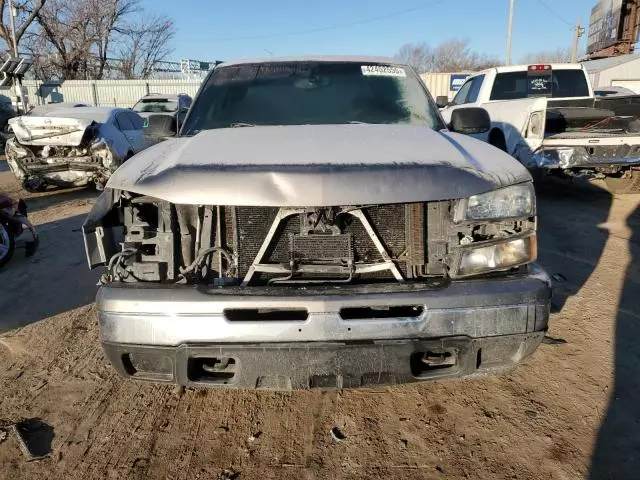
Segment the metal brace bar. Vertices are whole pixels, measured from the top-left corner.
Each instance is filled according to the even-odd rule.
[[[289,209],[281,208],[278,212],[256,256],[242,282],[242,286],[247,286],[257,270],[258,265],[260,265],[264,258],[263,258],[267,251],[273,239],[282,220],[292,215],[303,213],[305,209]]]
[[[376,234],[366,216],[361,209],[355,209],[348,212],[351,215],[359,219],[365,229],[387,265],[389,270],[393,273],[394,277],[400,282],[405,281],[401,273],[391,258]]]
[[[383,263],[359,265],[357,263],[355,266],[355,274],[369,273],[387,270],[391,270],[395,263],[391,262],[381,262]]]
[[[286,268],[286,267],[280,264],[254,264],[253,267],[255,272],[268,273],[286,273],[286,274],[290,273],[290,268]]]

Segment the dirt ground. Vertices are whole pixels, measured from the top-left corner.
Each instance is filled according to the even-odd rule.
[[[534,355],[513,372],[489,378],[338,392],[300,391],[295,392],[187,390],[121,380],[107,364],[98,343],[93,301],[97,273],[87,271],[79,229],[96,193],[84,190],[29,195],[23,192],[0,161],[0,190],[25,197],[41,234],[41,250],[28,260],[21,250],[0,274],[0,347],[0,428],[26,418],[37,418],[51,426],[52,452],[48,458],[29,462],[12,433],[0,434],[0,479],[117,479],[330,478],[615,479],[638,478],[640,459],[640,195],[614,197],[596,186],[559,185],[539,195],[539,249],[541,262],[557,280],[549,336]],[[336,426],[347,437],[338,442],[330,432]]]

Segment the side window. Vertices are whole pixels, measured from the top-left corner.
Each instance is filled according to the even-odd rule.
[[[125,112],[120,112],[122,113],[117,114],[115,121],[116,127],[120,129],[122,131],[133,130],[135,129],[128,116]]]
[[[458,92],[454,98],[452,102],[453,105],[458,105],[476,102],[478,98],[481,87],[485,77],[484,75],[478,75],[466,81]]]
[[[144,125],[144,121],[143,118],[136,114],[131,112],[127,112],[127,114],[126,114],[130,121],[133,126],[134,131],[135,130],[142,130]]]
[[[467,97],[472,83],[472,79],[468,79],[463,85],[457,93],[453,99],[451,103],[454,105],[459,105],[465,103]]]
[[[484,75],[480,75],[473,78],[471,82],[471,86],[469,90],[469,93],[466,99],[465,103],[473,103],[477,101],[481,87],[483,83],[485,77]]]
[[[527,96],[527,72],[508,72],[497,74],[494,83],[489,100],[510,100],[526,98]]]

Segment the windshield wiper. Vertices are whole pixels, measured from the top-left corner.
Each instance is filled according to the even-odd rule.
[[[229,127],[233,128],[244,127],[252,127],[256,126],[255,124],[240,122],[234,122],[229,125]]]

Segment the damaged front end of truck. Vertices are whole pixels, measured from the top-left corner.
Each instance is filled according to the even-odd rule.
[[[372,284],[387,283],[392,290],[395,284],[417,281],[441,283],[449,280],[515,269],[534,260],[536,255],[535,213],[531,208],[519,218],[508,218],[486,221],[464,217],[469,200],[309,207],[286,207],[177,204],[161,199],[129,192],[106,189],[84,226],[85,241],[90,267],[107,266],[102,283],[150,283],[232,287],[329,284]],[[528,183],[512,187],[522,199],[531,197],[532,185]],[[470,202],[477,202],[477,195]]]
[[[78,187],[94,183],[98,189],[102,189],[109,177],[123,161],[122,155],[118,153],[105,131],[113,127],[98,123],[92,120],[49,117],[31,117],[25,116],[9,120],[15,137],[7,141],[5,149],[7,160],[10,168],[27,191],[41,191],[48,185],[63,187]]]
[[[543,336],[548,322],[549,279],[537,263],[535,194],[530,178],[521,165],[494,161],[492,147],[457,136],[446,137],[428,130],[369,126],[324,126],[208,131],[189,139],[168,140],[142,153],[138,162],[125,164],[114,174],[82,227],[89,266],[105,268],[97,300],[102,346],[115,368],[126,377],[191,385],[290,388],[361,386],[378,383],[396,383],[445,377],[486,374],[513,366],[536,349]],[[398,164],[378,160],[385,157],[382,138],[341,161],[345,142],[361,145],[361,138],[375,139],[371,132],[385,128],[405,137],[391,151],[400,158],[420,150],[421,161]],[[256,144],[281,145],[286,138],[299,138],[306,150],[264,148],[259,162],[242,162]],[[215,163],[200,155],[206,145],[216,145],[226,158]],[[321,163],[313,142],[325,144],[323,155],[332,160]],[[411,138],[434,148],[416,150]],[[295,165],[299,155],[310,163]]]

